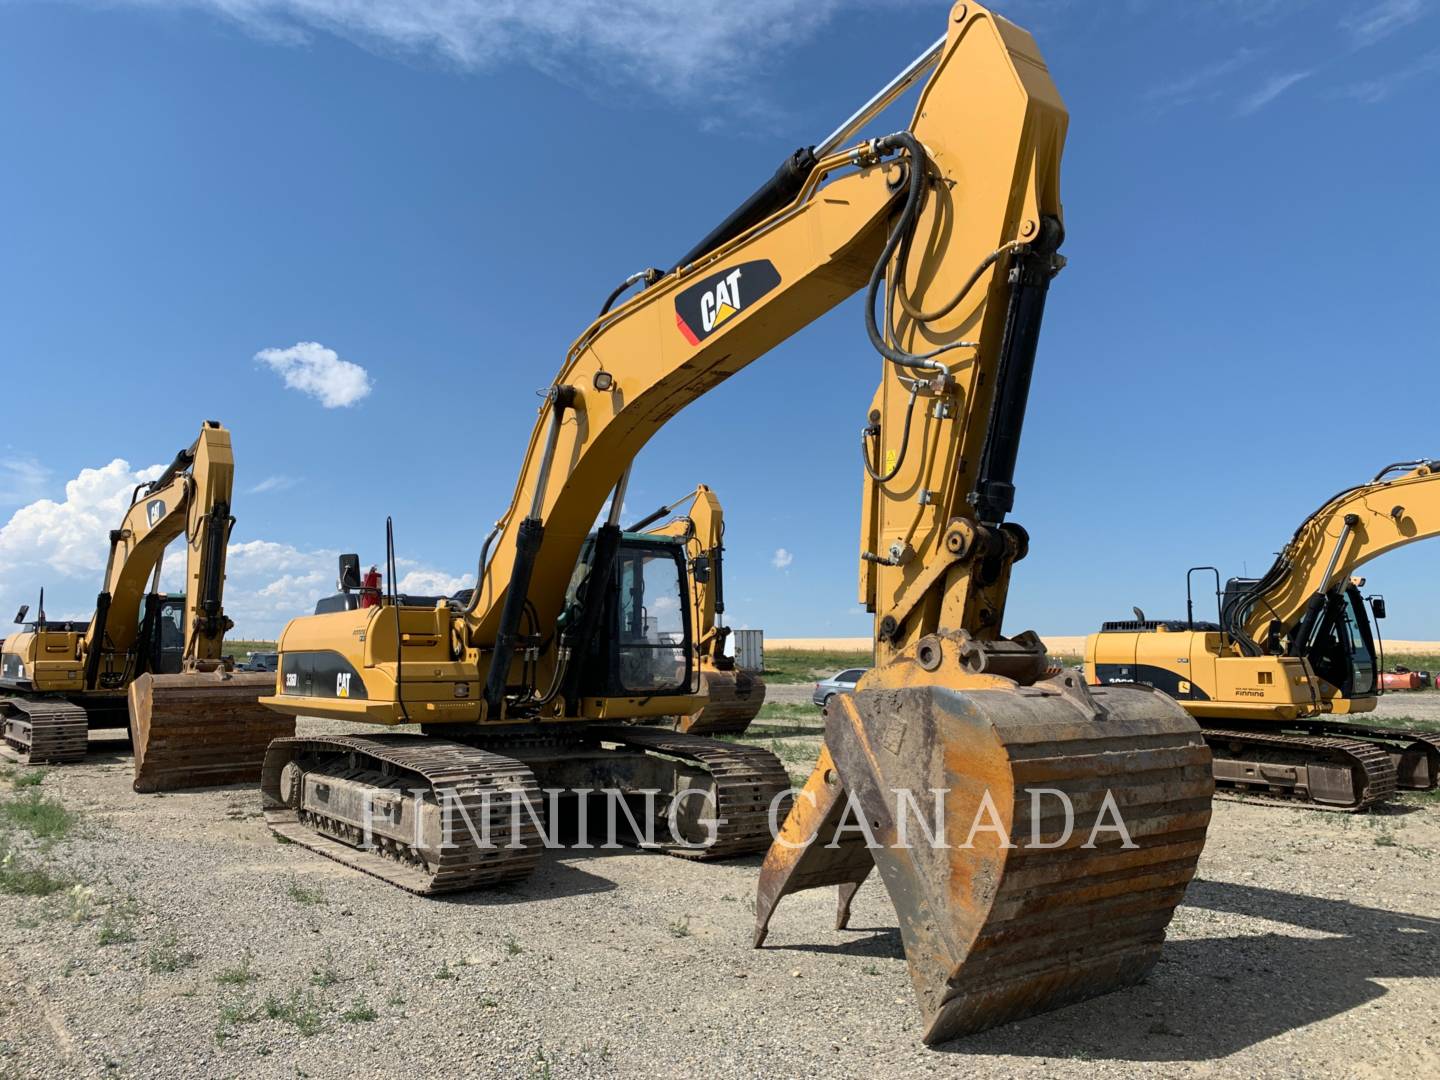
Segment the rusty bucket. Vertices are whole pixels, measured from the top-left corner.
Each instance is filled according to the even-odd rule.
[[[218,670],[170,675],[141,675],[132,682],[128,694],[135,767],[134,791],[141,792],[173,791],[189,788],[258,781],[266,749],[272,739],[294,735],[295,719],[260,706],[257,698],[274,690],[274,674],[236,673]]]
[[[866,690],[839,698],[827,717],[825,751],[762,866],[757,903],[756,946],[763,944],[776,903],[790,892],[827,885],[840,886],[838,922],[843,927],[854,891],[875,866],[895,908],[927,1043],[939,1042],[1136,983],[1155,965],[1170,919],[1195,871],[1208,826],[1213,789],[1209,752],[1194,722],[1168,697],[1142,689],[1086,688],[1075,672],[1032,685],[964,691],[935,686]]]
[[[766,688],[763,679],[758,675],[736,669],[722,670],[716,668],[706,658],[701,665],[702,689],[708,699],[703,707],[694,713],[680,718],[675,728],[680,731],[698,735],[742,734],[757,715],[764,703]]]

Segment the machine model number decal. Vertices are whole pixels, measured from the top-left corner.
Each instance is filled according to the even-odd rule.
[[[678,294],[675,300],[676,319],[679,330],[690,344],[696,345],[781,283],[779,273],[769,260],[752,260],[710,275]]]

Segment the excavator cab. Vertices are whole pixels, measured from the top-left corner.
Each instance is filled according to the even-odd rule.
[[[593,697],[623,697],[693,693],[693,630],[690,624],[684,542],[646,533],[623,533],[620,539],[612,571],[601,598],[600,631],[584,643],[581,694]],[[576,619],[592,578],[596,536],[588,540],[567,592],[567,612]]]
[[[178,675],[183,670],[184,648],[184,625],[186,600],[183,594],[154,594],[147,595],[137,645],[137,653],[141,671],[159,675]]]
[[[1345,700],[1374,696],[1377,687],[1378,655],[1372,626],[1364,599],[1355,585],[1350,584],[1313,598],[1300,623],[1288,637],[1279,619],[1272,619],[1267,630],[1266,654],[1300,657],[1307,661],[1316,676],[1338,691]],[[1256,587],[1260,579],[1233,577],[1226,582],[1223,596],[1226,607]],[[1384,617],[1382,604],[1376,617]]]
[[[1377,687],[1378,657],[1372,629],[1362,596],[1354,585],[1348,585],[1345,589],[1328,594],[1313,620],[1307,618],[1297,632],[1297,641],[1291,643],[1292,654],[1304,656],[1318,677],[1337,689],[1346,700],[1374,696]]]

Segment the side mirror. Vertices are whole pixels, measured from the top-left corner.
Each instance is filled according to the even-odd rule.
[[[29,609],[28,604],[22,604],[17,613],[14,620],[15,624],[23,624],[28,613]]]
[[[342,591],[346,592],[361,588],[361,580],[360,563],[358,554],[351,553],[340,555],[338,561],[338,588]]]
[[[1377,620],[1382,620],[1386,618],[1386,605],[1383,596],[1376,595],[1369,598],[1371,610],[1374,618]]]
[[[710,556],[702,554],[697,556],[692,560],[691,567],[692,578],[696,583],[704,584],[709,582],[711,575]]]

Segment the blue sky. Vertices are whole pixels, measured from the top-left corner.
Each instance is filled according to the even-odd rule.
[[[816,141],[944,29],[945,4],[787,0],[750,4],[328,0],[113,0],[105,4],[0,1],[0,196],[7,211],[0,253],[0,344],[6,424],[0,442],[0,604],[8,610],[46,585],[49,614],[88,615],[120,495],[145,467],[166,462],[207,417],[232,427],[240,464],[229,606],[243,632],[270,633],[330,588],[336,550],[380,561],[387,512],[414,586],[456,584],[471,570],[483,533],[506,506],[541,388],[614,283],[644,265],[668,266],[798,145]],[[1032,556],[1016,570],[1007,629],[1079,634],[1139,603],[1154,615],[1181,612],[1186,566],[1260,571],[1307,511],[1392,460],[1440,455],[1435,249],[1440,17],[1426,0],[1032,1],[997,5],[1035,33],[1072,115],[1063,179],[1070,265],[1053,286],[1019,471],[1016,519],[1032,532]],[[627,502],[637,515],[706,481],[727,507],[731,620],[778,636],[868,633],[854,596],[859,474],[856,440],[879,368],[850,301],[684,412],[641,455]],[[1415,545],[1370,566],[1370,584],[1390,597],[1390,636],[1440,638],[1440,545]]]

